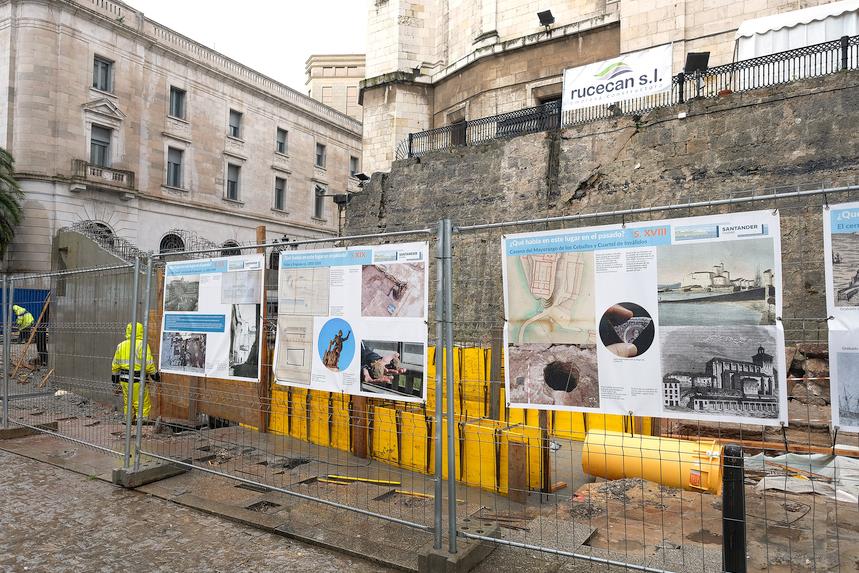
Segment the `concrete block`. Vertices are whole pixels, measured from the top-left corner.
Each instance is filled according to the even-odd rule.
[[[12,427],[5,429],[0,429],[0,440],[15,439],[33,435],[37,435],[45,431],[49,431],[54,432],[58,431],[58,422],[50,422],[48,423],[38,424],[33,427]]]
[[[435,550],[431,544],[424,548],[418,556],[418,573],[468,573],[493,552],[497,545],[489,541],[460,538],[457,542],[457,553],[453,554],[449,553],[446,547]],[[469,520],[463,520],[460,530],[494,538],[499,536],[499,529],[496,523],[479,522],[477,525]]]
[[[187,467],[178,464],[154,462],[148,462],[140,465],[139,470],[135,471],[131,468],[114,468],[112,475],[112,481],[115,485],[119,485],[126,488],[135,488],[150,483],[175,476],[188,471]]]

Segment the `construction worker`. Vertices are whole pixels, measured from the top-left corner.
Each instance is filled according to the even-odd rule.
[[[19,331],[19,343],[26,343],[29,338],[31,327],[35,321],[31,313],[21,306],[13,304],[12,309],[16,319],[16,325]]]
[[[159,376],[149,347],[145,341],[143,325],[136,323],[136,349],[134,381],[131,388],[132,396],[133,419],[134,421],[139,410],[138,400],[139,392],[139,385],[141,381],[141,371],[143,359],[142,345],[146,344],[146,361],[145,376],[143,380],[144,386],[142,413],[144,419],[148,418],[151,410],[151,404],[149,390],[145,378],[149,377],[158,382]],[[123,398],[124,413],[127,417],[130,366],[131,358],[132,323],[129,323],[126,328],[125,339],[117,346],[112,363],[112,382],[121,386]]]

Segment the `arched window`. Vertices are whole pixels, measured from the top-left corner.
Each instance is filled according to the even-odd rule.
[[[113,249],[115,236],[113,231],[107,224],[96,221],[86,221],[84,224],[86,229],[95,241],[104,247]]]
[[[223,243],[222,246],[221,256],[233,256],[240,255],[241,251],[237,247],[239,246],[237,242],[233,240],[228,240]]]
[[[178,235],[174,233],[167,233],[162,239],[159,246],[159,253],[163,254],[184,251],[185,249],[185,244],[183,239]]]

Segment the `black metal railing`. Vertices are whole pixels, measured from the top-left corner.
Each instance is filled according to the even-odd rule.
[[[788,83],[802,79],[831,74],[844,70],[859,69],[859,36],[844,36],[840,39],[709,68],[705,71],[692,74],[679,73],[673,78],[671,90],[654,95],[624,100],[608,106],[597,106],[561,111],[561,101],[553,101],[539,106],[472,120],[464,120],[450,125],[410,134],[396,149],[396,160],[420,156],[424,153],[480,143],[495,139],[538,132],[587,123],[624,115],[641,115],[658,108],[666,107],[697,98],[708,98]]]

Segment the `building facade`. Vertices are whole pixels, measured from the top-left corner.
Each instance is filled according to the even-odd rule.
[[[619,54],[672,42],[674,71],[682,70],[687,52],[710,51],[710,66],[731,62],[734,56],[736,32],[741,23],[751,19],[824,4],[827,0],[571,0],[562,2],[547,0],[374,0],[369,3],[366,79],[362,82],[361,99],[364,109],[364,171],[388,171],[398,145],[405,141],[410,133],[539,105],[561,98],[563,69],[615,57]],[[550,9],[553,21],[548,27],[541,24],[537,14]]]
[[[0,0],[0,143],[16,158],[16,175],[25,194],[25,219],[3,264],[9,272],[42,271],[51,269],[51,241],[59,229],[83,223],[149,251],[187,248],[188,237],[201,237],[209,244],[230,246],[254,241],[258,225],[266,225],[268,238],[336,235],[340,216],[331,196],[358,188],[350,168],[361,154],[361,123],[151,20],[126,5],[108,0]]]
[[[365,56],[361,54],[332,54],[330,55],[311,55],[306,62],[306,83],[308,95],[314,99],[347,115],[359,121],[362,121],[362,108],[358,101],[359,85],[365,74]]]

